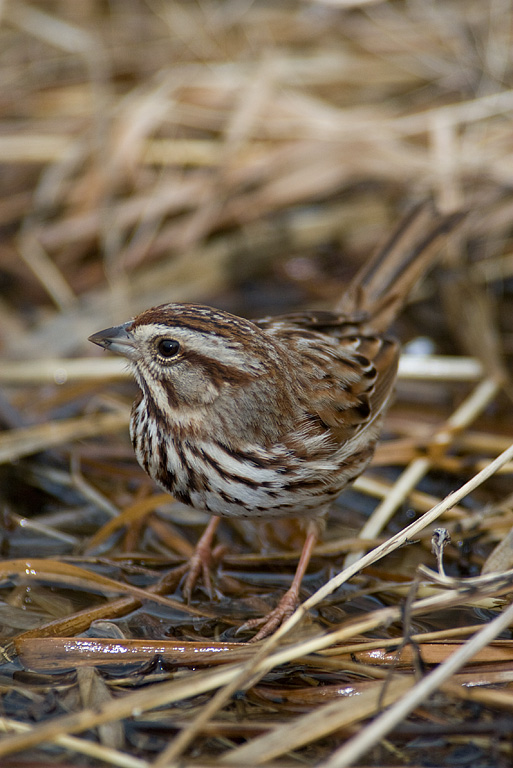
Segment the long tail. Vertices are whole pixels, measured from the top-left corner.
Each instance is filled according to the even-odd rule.
[[[369,328],[376,332],[384,331],[388,328],[404,304],[409,293],[417,281],[433,262],[437,250],[449,234],[464,217],[466,212],[458,212],[446,215],[440,214],[431,202],[421,204],[414,208],[399,225],[382,247],[360,269],[335,307],[335,311],[349,316],[361,314],[367,315]]]

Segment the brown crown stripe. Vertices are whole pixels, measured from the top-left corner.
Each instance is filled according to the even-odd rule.
[[[130,327],[133,328],[144,325],[159,324],[167,324],[171,327],[188,328],[196,332],[220,336],[233,339],[236,330],[245,335],[255,336],[256,326],[249,321],[230,314],[204,305],[184,304],[166,304],[146,310],[135,318]]]

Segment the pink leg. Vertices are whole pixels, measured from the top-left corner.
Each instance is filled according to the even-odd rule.
[[[250,629],[261,627],[257,633],[250,642],[255,642],[263,639],[274,632],[296,609],[299,599],[299,595],[301,584],[311,558],[313,550],[317,542],[319,533],[318,527],[315,523],[309,526],[307,534],[300,558],[291,586],[283,596],[275,609],[262,618],[250,620],[240,627],[241,630]]]
[[[210,574],[210,567],[212,559],[212,545],[214,537],[220,521],[220,517],[212,517],[200,538],[190,559],[188,565],[188,571],[182,591],[185,598],[189,601],[195,586],[200,576],[202,576],[204,585],[211,600],[213,598],[213,592]]]

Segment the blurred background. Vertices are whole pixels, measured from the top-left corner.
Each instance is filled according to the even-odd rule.
[[[471,210],[473,276],[480,283],[512,278],[510,251],[511,195],[511,4],[506,0],[457,0],[394,2],[335,0],[300,2],[131,0],[26,2],[3,2],[0,12],[0,292],[0,342],[7,357],[27,359],[84,354],[89,333],[122,320],[151,305],[166,301],[204,301],[251,317],[301,306],[330,306],[357,266],[412,203],[432,196],[443,211],[462,206]]]

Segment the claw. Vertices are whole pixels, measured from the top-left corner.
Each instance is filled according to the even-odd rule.
[[[260,628],[254,637],[249,640],[250,643],[257,642],[265,638],[274,633],[281,624],[292,615],[296,608],[298,603],[298,591],[292,586],[283,596],[275,609],[271,611],[263,617],[249,620],[239,627],[236,634],[248,630]]]
[[[210,572],[211,558],[210,553],[205,553],[196,549],[190,559],[188,564],[187,573],[183,584],[182,591],[184,597],[187,602],[191,602],[193,590],[201,576],[204,586],[210,600],[214,599],[211,576]]]
[[[211,601],[214,599],[214,595],[210,571],[210,567],[214,556],[218,549],[212,550],[212,543],[218,526],[220,521],[219,517],[212,517],[199,540],[187,566],[187,573],[182,590],[185,599],[190,602],[194,588],[200,577],[201,576],[208,595]]]
[[[295,610],[299,601],[299,594],[302,580],[307,568],[318,537],[318,529],[316,521],[310,523],[301,555],[291,587],[283,596],[275,609],[262,618],[253,619],[245,622],[236,633],[249,629],[254,629],[261,626],[258,632],[249,642],[257,642],[272,634],[280,625],[290,617]]]

